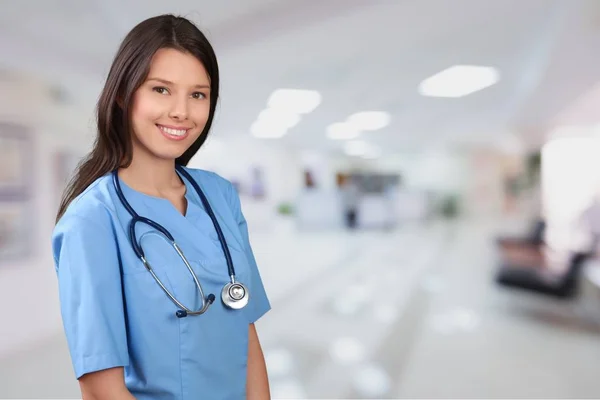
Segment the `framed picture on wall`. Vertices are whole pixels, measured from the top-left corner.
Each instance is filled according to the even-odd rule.
[[[33,233],[32,225],[33,217],[31,212],[30,203],[25,201],[16,201],[12,202],[0,202],[0,260],[2,262],[25,258],[32,254],[32,239]]]
[[[23,126],[4,122],[0,122],[0,199],[26,199],[30,193],[32,176],[32,164],[33,160],[31,139],[29,130]]]

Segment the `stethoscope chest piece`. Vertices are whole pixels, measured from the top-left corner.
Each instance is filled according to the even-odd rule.
[[[232,309],[241,309],[247,305],[249,300],[249,294],[248,290],[245,285],[238,282],[230,282],[223,287],[221,295],[224,305]]]
[[[132,218],[129,227],[129,236],[135,253],[142,261],[146,268],[173,303],[179,308],[176,313],[177,318],[181,318],[191,315],[200,315],[207,311],[208,307],[214,302],[216,296],[209,294],[206,298],[198,278],[181,250],[168,230],[161,225],[151,219],[139,216],[127,201],[121,189],[116,169],[113,173],[113,182],[117,196]],[[202,301],[201,309],[194,311],[183,305],[166,287],[157,276],[145,257],[143,250],[137,240],[135,227],[138,222],[147,224],[155,229],[170,242],[191,274]],[[187,178],[195,189],[212,221],[220,242],[227,264],[228,274],[231,280],[222,290],[221,297],[225,306],[236,310],[244,308],[249,302],[249,292],[246,286],[236,281],[235,271],[226,241],[218,222],[206,197],[200,187],[188,172],[182,166],[176,165],[177,171]]]

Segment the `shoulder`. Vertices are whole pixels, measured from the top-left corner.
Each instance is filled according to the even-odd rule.
[[[115,208],[113,198],[111,195],[112,185],[112,178],[111,174],[107,174],[97,179],[70,203],[65,212],[58,222],[55,228],[55,232],[67,230],[91,224],[93,226],[102,226],[110,229],[112,216]]]
[[[228,180],[220,175],[214,172],[202,169],[183,167],[198,183],[212,187],[216,187],[228,190],[233,187],[232,183]]]
[[[222,195],[228,201],[231,206],[235,206],[239,201],[237,190],[229,180],[214,172],[201,169],[183,167],[198,183],[203,189],[209,192],[208,195],[213,196]]]
[[[55,226],[51,238],[53,256],[57,268],[62,253],[65,248],[73,254],[91,254],[91,252],[105,251],[116,247],[116,239],[114,226],[115,206],[111,195],[112,185],[112,176],[108,174],[99,178],[91,184],[78,196],[72,201],[65,212]]]

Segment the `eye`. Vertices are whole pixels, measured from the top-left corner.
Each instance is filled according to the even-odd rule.
[[[152,90],[160,94],[168,94],[168,89],[164,87],[154,87]]]
[[[195,99],[205,99],[206,97],[206,95],[204,93],[200,92],[196,92],[192,94],[192,97]]]

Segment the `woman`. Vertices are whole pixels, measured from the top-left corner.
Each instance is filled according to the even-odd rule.
[[[126,36],[117,53],[98,103],[98,135],[92,151],[81,165],[65,193],[53,236],[53,250],[59,285],[62,318],[75,371],[84,399],[266,399],[270,397],[265,362],[254,324],[270,307],[249,243],[247,227],[236,191],[229,182],[213,173],[184,167],[205,141],[213,119],[219,91],[218,67],[213,49],[203,34],[187,19],[164,14],[141,22]]]

